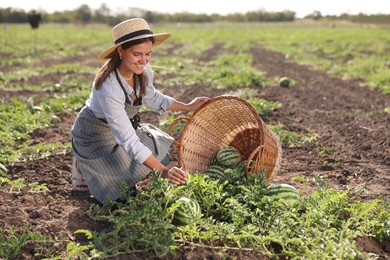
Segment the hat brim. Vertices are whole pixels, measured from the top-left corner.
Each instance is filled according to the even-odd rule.
[[[124,43],[135,40],[151,37],[153,37],[155,41],[153,45],[154,46],[156,46],[162,43],[171,37],[171,34],[167,33],[161,33],[157,34],[151,34],[143,35],[129,39],[129,40],[124,41],[112,46],[101,53],[98,57],[100,59],[105,59],[112,58],[114,52],[116,48]]]

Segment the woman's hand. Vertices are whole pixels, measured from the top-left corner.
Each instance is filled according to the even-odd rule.
[[[165,178],[169,179],[171,183],[176,184],[185,184],[187,181],[187,176],[185,172],[181,169],[177,167],[172,167],[171,169],[162,171],[162,177]]]
[[[176,101],[170,105],[167,109],[173,111],[184,111],[188,112],[193,111],[200,107],[203,104],[209,100],[211,99],[208,97],[197,97],[192,100],[192,101],[188,103],[184,103],[180,101]]]
[[[193,111],[200,107],[201,105],[210,100],[210,98],[206,97],[197,97],[192,100],[192,101],[187,104],[188,108],[189,111]]]

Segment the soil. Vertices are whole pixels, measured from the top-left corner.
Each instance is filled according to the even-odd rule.
[[[377,198],[382,194],[389,198],[390,190],[390,114],[384,112],[384,108],[390,106],[390,97],[379,92],[362,86],[363,82],[356,80],[344,80],[314,69],[308,66],[289,61],[283,54],[274,52],[256,45],[251,51],[254,59],[253,66],[263,71],[271,78],[290,77],[295,83],[289,87],[279,87],[276,79],[274,85],[266,88],[259,88],[256,97],[282,103],[282,107],[263,118],[266,124],[283,123],[286,129],[302,134],[318,134],[318,140],[313,144],[291,147],[283,147],[283,157],[280,169],[272,182],[291,183],[305,193],[309,193],[315,189],[315,184],[311,182],[303,183],[290,181],[293,176],[303,176],[307,178],[326,177],[327,185],[342,190],[351,189],[350,198],[367,201]],[[66,244],[70,241],[81,242],[85,239],[73,234],[78,228],[99,231],[105,228],[104,224],[93,221],[85,214],[88,208],[96,201],[87,193],[73,192],[71,182],[71,167],[72,155],[70,151],[38,160],[6,165],[9,170],[8,179],[24,178],[26,183],[36,182],[47,185],[49,193],[32,193],[26,189],[22,189],[18,192],[11,192],[2,188],[0,192],[0,225],[3,230],[8,230],[12,226],[18,231],[35,230],[40,233],[50,235],[58,241],[54,246],[53,255],[64,257]],[[70,141],[70,130],[76,115],[59,115],[60,121],[56,127],[36,130],[32,135],[32,144],[47,142],[51,143],[58,142],[66,143]],[[227,93],[222,90],[211,90],[201,84],[188,87],[178,85],[172,87],[156,86],[165,93],[185,102],[192,100],[195,96],[207,96],[212,97]],[[383,259],[390,258],[390,243],[380,243],[368,238],[359,238],[356,242],[367,253],[372,253]],[[183,247],[179,251],[181,259],[222,259],[213,252],[202,249],[187,251]],[[16,92],[0,90],[0,101],[8,101],[12,96],[27,97],[37,93],[20,91]],[[149,112],[142,115],[142,120],[157,124],[161,116]],[[212,59],[221,48],[216,45],[197,59]],[[22,251],[20,259],[34,259],[34,249],[26,246]],[[236,256],[242,259],[267,259],[266,256],[244,255]],[[52,81],[43,77],[34,77],[23,81],[33,81],[35,85],[41,81]],[[172,148],[173,161],[177,160],[174,148]]]

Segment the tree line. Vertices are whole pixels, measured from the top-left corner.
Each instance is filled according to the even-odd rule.
[[[296,20],[296,13],[292,11],[287,10],[280,12],[268,12],[261,10],[242,13],[236,13],[225,15],[213,14],[209,15],[205,14],[196,14],[184,12],[171,14],[155,12],[136,8],[129,8],[122,11],[114,13],[104,2],[98,9],[91,9],[88,5],[84,4],[73,10],[69,10],[58,12],[48,13],[43,10],[38,10],[26,11],[9,7],[10,8],[0,8],[0,21],[3,23],[29,23],[28,16],[36,15],[40,15],[40,21],[46,23],[74,23],[79,24],[100,23],[113,25],[130,17],[143,17],[151,23],[166,22],[215,22],[219,21],[238,22],[288,22]],[[386,14],[367,15],[363,14],[354,15],[344,14],[337,16],[324,16],[318,11],[314,11],[305,17],[307,19],[319,20],[323,19],[340,20],[345,20],[359,23],[385,23],[390,24],[390,15]]]

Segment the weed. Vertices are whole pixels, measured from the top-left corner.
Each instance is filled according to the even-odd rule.
[[[290,131],[284,129],[284,125],[282,124],[278,124],[274,125],[269,125],[270,129],[278,136],[281,143],[287,146],[293,147],[296,146],[313,143],[313,142],[317,140],[318,136],[314,134],[310,134],[305,136],[303,135],[299,135],[298,133]]]
[[[24,179],[23,178],[19,178],[14,180],[10,180],[10,179],[4,177],[0,177],[0,187],[4,185],[5,186],[9,186],[9,188],[8,192],[17,194],[20,193],[23,188],[27,188],[29,193],[45,193],[49,192],[49,189],[47,188],[47,184],[43,183],[44,184],[40,184],[37,182],[26,184]]]
[[[260,115],[265,116],[269,115],[270,112],[280,107],[281,107],[281,103],[277,102],[269,101],[262,99],[253,98],[249,98],[247,101],[251,104]]]
[[[34,248],[35,256],[49,256],[53,254],[52,249],[53,243],[54,245],[54,240],[49,236],[39,234],[34,231],[30,231],[22,233],[17,232],[16,229],[11,227],[5,232],[2,230],[0,230],[0,259],[15,259],[20,256],[20,253],[25,246],[29,244],[33,244]]]
[[[319,144],[318,146],[317,144],[316,150],[318,154],[322,157],[328,156],[333,154],[334,150],[334,148],[332,147],[326,147]]]
[[[295,176],[291,178],[292,181],[296,181],[301,183],[305,183],[309,181],[305,176]]]

